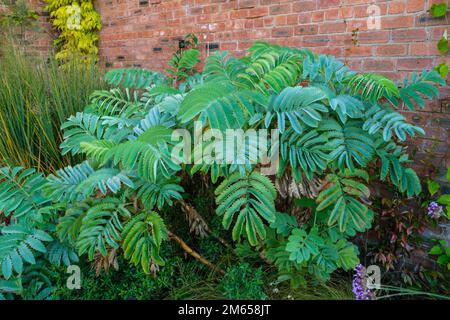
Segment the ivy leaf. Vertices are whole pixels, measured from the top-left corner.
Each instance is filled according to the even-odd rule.
[[[432,196],[437,192],[439,191],[440,187],[440,185],[436,182],[432,180],[427,180],[428,190],[431,196]]]
[[[448,7],[446,3],[439,3],[437,4],[433,4],[430,9],[430,12],[431,16],[436,18],[445,16]]]
[[[444,265],[448,263],[449,259],[446,255],[442,255],[437,258],[437,263],[441,265]]]
[[[440,246],[438,245],[433,246],[430,250],[429,253],[429,254],[433,255],[437,255],[443,253],[443,252]]]
[[[441,196],[437,199],[437,201],[438,203],[446,205],[450,205],[450,194],[446,194]]]
[[[439,41],[437,45],[437,47],[440,53],[445,54],[449,51],[449,47],[448,40],[447,41],[446,37],[442,37]]]
[[[435,69],[440,75],[443,79],[447,79],[446,78],[449,72],[449,66],[445,63],[441,63],[435,67]]]

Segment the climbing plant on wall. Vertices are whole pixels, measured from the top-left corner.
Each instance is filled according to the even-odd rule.
[[[77,1],[71,0],[45,0],[47,4],[46,9],[50,14],[53,27],[59,31],[59,37],[53,42],[57,50],[56,58],[63,61],[73,56],[80,56],[88,61],[97,55],[98,51],[97,42],[99,38],[97,33],[101,28],[100,16],[96,11],[93,4],[93,0],[81,0]]]
[[[440,18],[446,16],[448,9],[448,5],[443,2],[441,3],[436,3],[431,6],[429,11],[431,16],[435,18]],[[445,31],[441,38],[438,42],[437,47],[441,54],[447,54],[449,51],[449,44],[447,31]],[[449,67],[446,63],[442,63],[436,66],[436,71],[438,71],[443,78],[446,78],[449,72]]]

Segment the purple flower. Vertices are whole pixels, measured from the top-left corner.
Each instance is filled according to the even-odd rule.
[[[367,287],[367,282],[366,269],[360,264],[359,264],[354,268],[355,273],[353,277],[352,288],[353,286],[353,292],[356,296],[356,300],[371,300],[375,299],[375,294],[368,288]]]
[[[431,201],[428,207],[428,214],[431,218],[436,219],[440,217],[442,210],[442,206],[433,201],[432,203]]]

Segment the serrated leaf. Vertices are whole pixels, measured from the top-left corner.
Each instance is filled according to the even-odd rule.
[[[435,3],[431,6],[429,11],[431,16],[436,18],[445,16],[448,8],[447,3],[441,2],[443,3]]]
[[[427,180],[428,190],[431,196],[432,196],[437,192],[439,191],[440,187],[440,185],[436,182],[432,180]]]

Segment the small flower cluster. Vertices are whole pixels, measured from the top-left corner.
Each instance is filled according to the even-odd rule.
[[[359,264],[354,269],[355,273],[352,284],[353,288],[353,292],[356,296],[356,300],[373,300],[375,299],[375,295],[368,287],[367,289],[367,284],[366,269],[360,264]]]
[[[440,217],[442,210],[442,206],[441,206],[434,201],[430,203],[428,207],[428,214],[431,218],[436,219]]]

